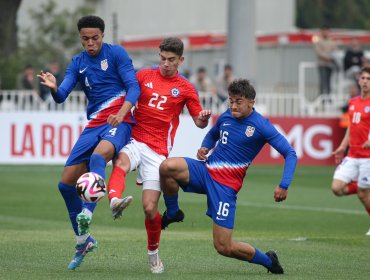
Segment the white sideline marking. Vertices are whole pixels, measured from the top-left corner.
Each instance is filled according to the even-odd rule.
[[[335,213],[355,215],[367,215],[365,210],[362,211],[358,210],[347,209],[333,208],[319,207],[309,206],[291,205],[277,204],[279,203],[273,204],[257,203],[253,202],[237,201],[237,207],[240,206],[244,206],[261,208],[282,209],[294,210],[303,211],[320,212]],[[204,201],[197,200],[185,198],[187,196],[182,196],[179,200],[181,205],[181,201],[183,201],[187,203],[204,203]]]
[[[346,209],[332,208],[318,207],[304,206],[286,205],[278,204],[280,205],[266,204],[261,203],[245,202],[238,202],[237,205],[250,206],[254,207],[267,208],[272,208],[276,209],[277,208],[293,210],[305,211],[320,212],[339,213],[344,214],[365,215],[365,211],[354,210]]]

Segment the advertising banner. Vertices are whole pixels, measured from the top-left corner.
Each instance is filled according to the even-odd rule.
[[[85,113],[47,112],[37,113],[13,112],[15,113],[0,113],[0,130],[3,134],[0,138],[0,164],[64,164],[74,144],[86,123]],[[334,165],[332,151],[338,147],[343,136],[343,131],[339,126],[339,119],[335,118],[269,118],[275,126],[288,140],[295,150],[301,165]],[[180,118],[180,125],[175,140],[175,144],[170,156],[185,156],[195,158],[197,150],[211,125],[204,129],[200,129],[196,127],[191,117],[183,114]],[[277,152],[268,145],[266,145],[255,160],[253,164],[281,164],[284,160]]]

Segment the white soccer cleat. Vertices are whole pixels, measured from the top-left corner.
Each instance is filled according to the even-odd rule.
[[[157,253],[150,255],[149,253],[148,257],[149,255],[149,261],[150,271],[154,274],[159,274],[164,272],[164,266],[160,258],[159,257],[158,253]]]
[[[370,236],[370,228],[369,230],[366,234],[366,236]]]
[[[133,201],[133,197],[132,196],[128,196],[122,199],[116,199],[115,203],[111,206],[112,214],[113,219],[115,220],[119,218],[121,218],[123,210],[127,208],[132,202]]]

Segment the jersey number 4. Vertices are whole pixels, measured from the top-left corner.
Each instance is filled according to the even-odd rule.
[[[161,96],[157,93],[152,93],[152,97],[153,96],[149,101],[148,105],[151,107],[152,107],[156,108],[160,110],[164,110],[164,107],[163,109],[162,104],[166,103],[167,99],[167,97],[165,96]]]

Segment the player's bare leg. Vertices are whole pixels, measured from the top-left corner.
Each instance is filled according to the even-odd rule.
[[[331,186],[333,193],[337,196],[344,196],[353,194],[357,193],[357,182],[353,182],[347,183],[337,179],[334,179],[332,183],[332,188]]]
[[[189,184],[189,173],[188,166],[184,158],[167,158],[160,166],[160,183],[163,194],[168,196],[172,196],[177,194],[179,190],[179,184],[183,186]]]
[[[152,273],[157,274],[164,272],[164,266],[159,256],[159,247],[161,231],[161,217],[158,211],[158,203],[161,193],[161,192],[156,190],[150,189],[144,189],[143,191],[142,198],[143,208],[145,216],[145,225],[147,234],[148,246],[148,255],[150,270]],[[154,185],[159,186],[159,182],[150,181],[152,182],[146,182],[146,184],[151,183]]]
[[[269,272],[276,274],[283,274],[284,272],[278,260],[276,253],[273,251],[269,251],[265,254],[256,248],[252,247],[250,244],[241,242],[233,241],[232,236],[233,230],[226,228],[220,226],[214,223],[213,226],[213,238],[214,246],[217,252],[222,255],[228,257],[261,265],[267,268]]]

